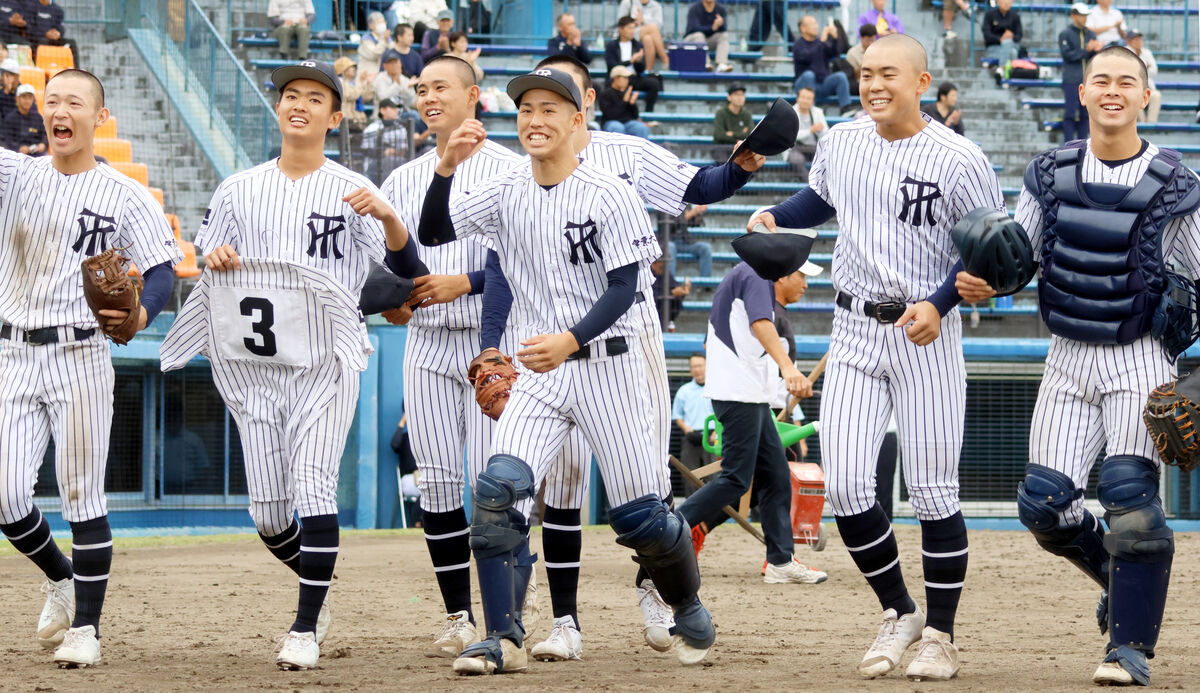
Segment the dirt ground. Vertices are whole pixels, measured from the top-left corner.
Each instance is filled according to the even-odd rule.
[[[711,535],[701,558],[704,599],[717,620],[718,640],[703,667],[682,668],[673,655],[656,653],[643,644],[628,552],[614,544],[607,527],[585,530],[580,604],[584,648],[583,662],[531,663],[527,673],[479,679],[455,678],[448,660],[425,658],[423,652],[437,626],[442,607],[422,537],[416,533],[357,533],[344,537],[332,599],[334,622],[318,671],[280,673],[273,664],[273,643],[290,623],[295,602],[295,580],[251,535],[183,546],[118,540],[102,631],[103,665],[90,670],[58,670],[32,638],[41,600],[35,568],[19,554],[0,557],[0,572],[8,577],[0,591],[7,608],[0,612],[1,689],[22,691],[149,690],[478,690],[484,687],[529,690],[1006,690],[1071,691],[1086,688],[1105,644],[1092,619],[1097,590],[1070,565],[1039,550],[1028,534],[1020,532],[971,532],[970,569],[956,633],[962,668],[957,681],[911,684],[899,674],[864,683],[854,667],[873,637],[879,615],[877,604],[835,534],[822,554],[800,546],[799,555],[831,575],[822,585],[764,585],[758,573],[764,551],[748,534],[729,524]],[[1200,604],[1197,599],[1200,535],[1178,534],[1174,578],[1157,658],[1151,662],[1153,687],[1193,690],[1200,667]],[[909,589],[923,602],[917,527],[897,525]],[[544,572],[539,572],[541,618],[532,626],[531,642],[545,638],[551,619]]]

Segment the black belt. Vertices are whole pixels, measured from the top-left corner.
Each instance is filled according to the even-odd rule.
[[[0,328],[0,339],[23,341],[35,346],[56,343],[60,341],[57,327],[42,328],[28,331],[22,330],[11,325],[3,324]],[[74,341],[84,341],[95,334],[96,329],[84,329],[72,327],[74,337]]]
[[[862,313],[866,316],[887,324],[895,323],[904,313],[907,309],[907,303],[899,301],[893,301],[874,303],[862,300]],[[836,305],[849,311],[854,311],[854,298],[844,292],[839,292],[836,297]]]
[[[614,356],[627,353],[629,349],[627,341],[625,337],[613,337],[604,340],[607,356]],[[567,357],[568,360],[578,360],[587,359],[592,356],[592,351],[591,344],[586,344],[578,350]]]

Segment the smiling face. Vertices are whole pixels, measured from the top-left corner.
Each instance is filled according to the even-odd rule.
[[[306,79],[295,79],[285,85],[276,106],[276,110],[279,126],[284,138],[318,138],[323,141],[327,131],[337,127],[342,117],[339,104],[335,104],[335,96],[330,88],[318,81]]]
[[[1125,129],[1136,130],[1136,117],[1149,103],[1150,93],[1145,77],[1145,67],[1137,58],[1125,49],[1109,49],[1099,54],[1088,64],[1080,91],[1081,104],[1086,108],[1091,126],[1107,132],[1115,132]]]
[[[473,85],[473,73],[469,80],[462,70],[470,71],[470,67],[458,59],[437,59],[432,61],[423,69],[416,87],[417,98],[416,107],[422,120],[430,130],[439,136],[448,135],[466,119],[473,117],[479,92],[478,87]]]
[[[101,89],[95,79],[76,72],[62,72],[47,82],[44,101],[43,124],[48,134],[52,154],[57,157],[67,157],[80,152],[91,152],[96,128],[109,118],[109,110],[104,107]]]
[[[926,61],[923,48],[915,40],[903,35],[893,35],[879,39],[865,51],[860,76],[860,101],[865,110],[877,124],[886,125],[898,123],[906,119],[919,118],[919,104],[921,96],[928,89],[931,77],[926,70]]]
[[[557,93],[546,89],[530,89],[520,96],[517,122],[519,139],[526,152],[534,159],[547,159],[554,155],[558,149],[565,147],[569,148],[571,136],[583,125],[583,115],[566,99]]]
[[[466,36],[457,36],[451,43],[450,48],[452,52],[459,53],[466,53],[468,46],[468,40]]]

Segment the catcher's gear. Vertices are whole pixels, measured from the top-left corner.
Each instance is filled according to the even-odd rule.
[[[1029,283],[1036,271],[1032,246],[1026,232],[1019,223],[1009,218],[1006,212],[988,208],[978,208],[969,213],[957,222],[951,230],[951,239],[959,251],[966,271],[985,280],[1001,296],[1012,295]]]
[[[1144,409],[1143,419],[1158,452],[1164,463],[1178,466],[1185,474],[1200,465],[1200,433],[1197,429],[1200,424],[1200,379],[1193,373],[1178,378],[1171,382],[1158,386],[1149,396]]]
[[[97,255],[87,258],[81,265],[85,298],[89,307],[97,319],[100,329],[117,344],[123,345],[129,342],[137,332],[140,313],[140,299],[143,284],[139,278],[131,277],[128,272],[132,260],[116,252],[126,248],[111,248]],[[127,317],[114,327],[110,323],[111,318],[100,315],[101,310],[127,310]]]
[[[517,378],[517,372],[510,357],[501,354],[494,350],[488,350],[473,359],[468,368],[468,378],[475,388],[477,402],[484,414],[495,420],[499,419],[509,398],[511,389]]]

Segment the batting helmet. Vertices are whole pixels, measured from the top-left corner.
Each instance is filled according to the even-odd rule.
[[[1004,211],[988,208],[978,208],[969,213],[957,222],[951,230],[951,238],[960,253],[966,271],[985,280],[1001,296],[1013,294],[1025,286],[1034,276],[1036,269],[1033,250],[1026,231]]]

